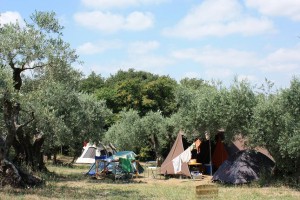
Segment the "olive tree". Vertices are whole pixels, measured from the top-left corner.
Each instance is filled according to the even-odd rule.
[[[250,84],[244,81],[240,82],[236,81],[229,87],[225,87],[221,84],[204,84],[200,87],[195,88],[183,85],[177,91],[176,95],[179,106],[179,112],[182,117],[181,121],[188,136],[200,135],[207,131],[211,132],[212,134],[217,133],[218,129],[222,128],[226,130],[227,139],[230,139],[237,134],[245,132],[251,121],[252,117],[253,109],[256,104],[256,97]]]
[[[249,141],[250,145],[265,147],[271,154],[275,160],[277,169],[283,174],[287,175],[290,174],[299,173],[300,163],[300,96],[300,79],[294,78],[291,82],[290,87],[276,92],[277,93],[268,93],[266,94],[262,92],[258,95],[258,103],[254,110],[253,121],[248,132]]]
[[[16,163],[24,162],[28,165],[35,165],[33,158],[36,156],[31,152],[36,152],[33,148],[42,146],[44,139],[38,130],[31,132],[28,126],[32,125],[36,118],[34,109],[24,109],[22,102],[26,102],[26,95],[24,95],[22,89],[24,72],[30,70],[36,70],[34,71],[44,70],[50,73],[56,71],[63,74],[64,70],[61,66],[69,66],[77,60],[77,56],[68,43],[65,43],[62,39],[62,32],[63,27],[59,25],[58,21],[55,17],[55,13],[35,12],[31,17],[29,22],[25,21],[24,27],[17,23],[4,24],[0,27],[0,67],[9,71],[14,90],[8,90],[6,89],[2,91],[2,101],[1,103],[4,123],[6,131],[0,133],[6,138],[2,144],[3,152],[2,156],[4,162],[9,154],[12,146],[14,149]],[[3,168],[10,166],[14,175],[5,174],[3,180],[7,180],[8,177],[15,177],[14,182],[18,185],[25,182],[29,183],[28,178],[30,176],[24,177],[20,176],[21,171],[11,165],[0,165]]]
[[[125,110],[121,111],[118,116],[118,121],[111,126],[108,130],[105,135],[105,140],[109,142],[112,142],[116,146],[118,150],[137,150],[143,142],[142,143],[143,139],[140,136],[141,126],[140,121],[140,117],[137,111],[131,109],[127,111]]]

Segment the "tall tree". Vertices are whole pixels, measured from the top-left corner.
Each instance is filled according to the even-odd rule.
[[[110,115],[110,111],[107,109],[104,101],[98,101],[91,95],[79,93],[68,85],[56,82],[49,82],[46,84],[40,85],[39,88],[27,94],[27,100],[30,101],[30,104],[35,106],[36,116],[37,121],[33,124],[32,129],[37,128],[43,132],[43,136],[46,138],[45,143],[43,148],[46,154],[50,154],[55,156],[59,151],[62,146],[70,151],[70,153],[74,158],[81,153],[82,142],[88,140],[97,141],[95,140],[100,140],[104,133],[104,128],[106,124],[106,118]]]
[[[105,80],[104,78],[99,75],[98,75],[93,71],[88,77],[81,80],[80,83],[80,91],[85,92],[91,94],[95,93],[95,91],[103,87]]]
[[[251,146],[259,146],[264,147],[269,150],[269,151],[275,160],[277,169],[280,172],[279,175],[286,175],[299,176],[300,162],[300,103],[300,79],[294,78],[291,82],[290,88],[283,89],[275,93],[259,93],[258,98],[258,103],[254,110],[253,121],[248,132],[249,141]]]
[[[118,117],[119,117],[118,121],[115,123],[110,127],[105,135],[105,139],[109,142],[113,142],[119,150],[127,150],[131,149],[133,150],[137,150],[142,146],[145,139],[141,137],[141,129],[140,116],[139,116],[137,111],[131,109],[127,111],[124,110],[120,112]]]
[[[155,153],[154,157],[158,158],[162,156],[162,151],[166,144],[165,140],[166,128],[166,121],[160,112],[155,112],[149,111],[144,117],[140,117],[137,111],[132,109],[120,112],[119,116],[120,118],[115,124],[110,127],[106,134],[106,140],[114,143],[121,150],[127,150],[131,149],[139,153],[143,149],[148,149]]]
[[[151,111],[155,112],[160,110],[164,116],[169,116],[177,110],[177,107],[174,96],[174,92],[177,85],[176,81],[167,76],[162,76],[154,75],[150,73],[141,71],[134,71],[132,68],[127,71],[119,71],[117,74],[113,75],[105,81],[104,87],[96,91],[97,98],[106,100],[108,107],[112,109],[114,113],[117,113],[124,109],[133,109],[138,111],[140,116],[144,116],[147,112]]]
[[[14,91],[5,90],[2,106],[3,117],[6,128],[4,147],[4,159],[9,154],[11,146],[15,148],[17,162],[25,160],[26,164],[34,165],[32,150],[35,146],[41,146],[43,139],[35,136],[40,135],[36,132],[32,133],[27,132],[26,127],[35,120],[35,115],[34,110],[24,110],[18,99],[22,99],[22,84],[23,86],[22,74],[28,70],[44,70],[50,74],[57,70],[63,74],[63,69],[61,66],[67,66],[76,61],[77,57],[74,50],[71,49],[69,44],[65,43],[62,39],[62,28],[55,17],[55,13],[36,12],[31,17],[31,22],[25,22],[25,26],[21,26],[17,23],[4,24],[0,29],[0,67],[10,69],[14,87]],[[20,183],[26,179],[20,177],[18,182]],[[15,91],[16,98],[11,97]],[[33,138],[35,139],[33,143],[31,142]],[[14,173],[17,177],[18,172]]]
[[[154,151],[155,155],[156,158],[161,159],[162,157],[162,150],[165,145],[166,145],[166,141],[164,140],[166,133],[166,121],[164,117],[162,116],[161,112],[155,112],[149,111],[140,121],[142,129],[142,130],[140,134],[140,137],[144,138],[145,143],[140,145],[149,146]]]
[[[221,85],[204,85],[200,88],[194,89],[183,85],[176,93],[177,99],[180,106],[179,112],[183,118],[182,122],[188,134],[193,134],[197,133],[203,135],[204,131],[210,131],[212,134],[217,133],[217,129],[224,128],[226,131],[227,140],[231,140],[235,135],[245,131],[250,124],[252,118],[253,110],[256,104],[256,97],[250,84],[246,82],[240,82],[236,81],[228,88],[224,87]]]

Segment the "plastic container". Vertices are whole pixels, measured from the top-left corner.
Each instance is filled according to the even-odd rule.
[[[198,171],[191,171],[192,180],[193,179],[201,179],[202,177],[202,173]]]

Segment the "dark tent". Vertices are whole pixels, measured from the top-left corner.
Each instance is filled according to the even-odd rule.
[[[228,158],[218,169],[213,176],[212,181],[219,181],[223,183],[239,184],[248,183],[254,180],[257,180],[262,173],[269,173],[274,165],[273,161],[265,155],[259,152],[252,150],[245,150],[237,152],[233,155]]]

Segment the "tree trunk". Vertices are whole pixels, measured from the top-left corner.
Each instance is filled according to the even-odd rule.
[[[150,142],[155,153],[156,158],[157,162],[161,162],[162,158],[162,156],[160,150],[160,145],[158,139],[156,135],[152,135],[150,139]]]
[[[13,187],[31,187],[36,186],[44,184],[43,183],[42,179],[36,177],[30,174],[25,172],[17,167],[9,161],[6,159],[5,142],[1,137],[0,140],[0,186],[2,187],[8,185],[12,186]]]
[[[53,157],[53,164],[56,165],[57,163],[57,154],[58,153],[54,152]]]
[[[21,107],[19,103],[15,102],[11,99],[8,90],[4,94],[3,102],[1,102],[3,107],[3,116],[7,131],[6,140],[0,139],[0,182],[1,186],[10,185],[14,187],[34,186],[42,184],[42,179],[37,178],[30,174],[25,172],[16,166],[7,159],[11,147],[13,146],[15,150],[16,154],[15,160],[16,158],[17,163],[21,163],[25,161],[25,163],[31,163],[31,167],[35,165],[33,153],[30,143],[30,135],[24,133],[24,127],[25,127],[34,120],[33,112],[30,120],[25,123],[21,124],[19,122],[19,118]],[[13,70],[13,79],[15,84],[14,86],[16,91],[19,91],[22,85],[21,73],[24,69],[16,68],[14,67],[14,63],[10,62],[10,65]]]

